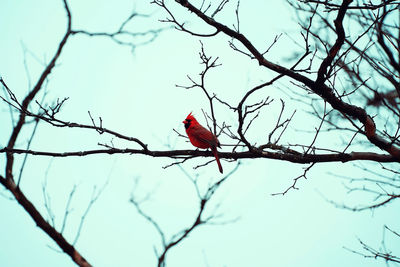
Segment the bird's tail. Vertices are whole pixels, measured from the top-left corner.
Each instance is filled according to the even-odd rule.
[[[212,152],[215,158],[218,165],[218,166],[220,173],[223,173],[223,169],[219,159],[217,150],[216,148],[212,148]]]

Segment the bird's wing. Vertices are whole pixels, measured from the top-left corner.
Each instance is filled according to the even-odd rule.
[[[218,141],[214,134],[213,134],[208,130],[204,127],[200,125],[198,125],[193,127],[192,132],[194,136],[197,140],[198,141],[204,144],[208,144],[209,147],[217,147],[218,145]]]

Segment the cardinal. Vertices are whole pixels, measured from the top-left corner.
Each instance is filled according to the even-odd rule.
[[[198,123],[191,112],[183,122],[188,136],[191,143],[196,147],[204,149],[210,148],[216,160],[220,172],[223,173],[223,170],[218,156],[217,147],[220,147],[220,144],[217,138],[214,134]]]

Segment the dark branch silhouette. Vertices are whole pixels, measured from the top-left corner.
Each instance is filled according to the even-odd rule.
[[[239,12],[240,0],[231,8],[228,0],[213,2],[202,1],[197,6],[186,0],[173,1],[155,0],[151,3],[160,8],[167,18],[161,20],[163,28],[133,30],[129,26],[134,19],[140,17],[151,17],[132,11],[112,32],[72,29],[72,16],[67,0],[63,0],[67,19],[66,30],[49,62],[44,65],[38,80],[24,97],[19,99],[14,88],[8,86],[6,78],[0,80],[4,95],[0,97],[10,113],[12,127],[6,144],[0,148],[0,154],[5,155],[5,174],[0,177],[0,182],[14,197],[41,229],[79,266],[92,266],[74,247],[80,235],[86,217],[102,190],[94,191],[87,207],[82,215],[75,238],[71,243],[63,235],[68,223],[71,202],[77,187],[71,189],[66,205],[60,230],[56,229],[55,220],[46,186],[43,185],[44,206],[48,216],[47,220],[22,191],[23,176],[29,175],[24,170],[25,162],[39,156],[52,158],[83,157],[94,155],[143,155],[155,158],[170,158],[165,167],[178,166],[194,185],[199,201],[199,207],[192,224],[168,238],[160,225],[141,205],[142,201],[133,192],[131,202],[142,217],[155,228],[161,239],[161,246],[157,251],[158,266],[166,266],[166,255],[201,225],[210,224],[216,217],[215,213],[206,218],[204,213],[214,194],[238,167],[240,159],[270,159],[305,165],[301,174],[293,178],[293,182],[276,195],[285,195],[292,190],[298,190],[298,181],[308,178],[311,168],[322,163],[333,162],[340,164],[348,162],[368,164],[360,170],[368,175],[361,178],[331,174],[347,181],[345,185],[349,195],[355,192],[363,192],[367,201],[357,205],[327,200],[337,207],[357,212],[380,208],[391,204],[399,199],[400,124],[400,35],[398,13],[400,2],[393,0],[377,3],[347,0],[337,1],[298,0],[288,2],[295,12],[299,25],[298,35],[291,37],[294,42],[292,55],[280,61],[272,60],[271,52],[281,41],[282,34],[277,34],[265,45],[257,45],[244,33]],[[200,39],[199,57],[202,69],[198,75],[186,74],[190,84],[176,86],[188,90],[200,90],[208,106],[202,111],[208,127],[217,136],[226,138],[218,157],[230,162],[238,161],[231,172],[211,185],[202,194],[196,179],[183,170],[183,165],[198,157],[214,157],[210,151],[172,149],[161,150],[142,138],[127,135],[106,127],[107,122],[88,111],[87,123],[60,119],[63,107],[68,104],[68,97],[57,99],[51,106],[38,99],[71,37],[78,38],[82,36],[107,38],[119,45],[133,48],[154,41],[162,31],[173,27],[183,34]],[[209,52],[206,44],[200,40],[225,36],[227,49],[258,63],[260,69],[271,74],[264,80],[247,87],[236,101],[224,99],[208,81],[210,73],[225,63],[220,57]],[[82,134],[95,132],[128,142],[131,146],[126,147],[94,141],[93,148],[71,151],[49,151],[39,148],[31,149],[31,143],[42,123],[60,130],[71,128],[79,129]],[[385,247],[377,249],[359,240],[363,251],[348,249],[362,256],[398,263],[400,258]],[[263,112],[271,108],[275,100],[265,91],[277,88],[288,96],[290,102],[280,99],[276,119],[261,124],[264,128],[256,128]],[[313,126],[306,129],[291,129],[297,118],[303,114],[311,115],[315,119]],[[177,13],[179,8],[207,30],[197,32],[191,23],[181,20]],[[23,128],[31,122],[34,126],[27,143],[22,145],[18,142]],[[223,109],[229,112],[234,121],[223,121],[219,112]],[[25,155],[18,173],[16,169],[15,154]],[[225,22],[221,13],[230,9],[232,22]],[[263,137],[256,140],[249,134],[255,130],[263,133]],[[385,225],[385,231],[398,238],[399,233]],[[208,165],[212,161],[206,161],[196,165],[195,169]],[[179,130],[171,129],[180,138],[187,138]],[[341,144],[329,143],[330,138],[341,139]],[[297,138],[296,134],[301,132],[308,135],[305,139]],[[26,62],[24,66],[30,84],[31,80]]]

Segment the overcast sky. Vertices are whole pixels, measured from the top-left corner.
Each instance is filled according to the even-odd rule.
[[[376,246],[380,246],[383,224],[395,223],[394,207],[356,213],[336,208],[325,199],[348,204],[359,204],[363,196],[348,197],[341,179],[328,173],[359,177],[366,175],[349,164],[318,164],[310,172],[307,180],[302,179],[298,184],[299,190],[293,190],[284,196],[270,196],[288,188],[296,177],[302,174],[305,166],[278,161],[257,159],[243,160],[241,166],[218,190],[210,204],[207,215],[215,210],[223,216],[216,221],[224,224],[201,226],[167,254],[167,266],[308,266],[377,266],[385,263],[361,257],[343,248],[360,250],[358,238]],[[102,117],[104,127],[138,138],[155,150],[192,149],[191,144],[176,134],[173,128],[184,134],[182,121],[190,111],[204,124],[202,109],[209,110],[208,101],[199,89],[185,90],[175,85],[190,85],[187,75],[197,79],[202,66],[198,55],[202,40],[207,55],[217,57],[222,65],[208,76],[207,84],[212,92],[230,103],[237,103],[248,89],[273,77],[273,73],[260,69],[257,63],[229,48],[229,39],[219,35],[213,39],[200,39],[172,29],[166,29],[153,42],[135,49],[117,44],[108,38],[77,35],[71,37],[38,100],[46,93],[45,103],[50,104],[58,99],[69,98],[58,116],[67,121],[91,124],[88,111],[96,118]],[[73,187],[77,186],[64,234],[68,241],[74,241],[82,215],[94,193],[107,184],[87,216],[75,247],[93,266],[156,266],[154,249],[161,250],[160,238],[154,228],[138,214],[134,206],[129,202],[132,192],[140,199],[151,193],[151,197],[143,204],[143,209],[158,222],[168,238],[191,224],[199,206],[194,187],[180,167],[163,168],[174,160],[132,155],[98,155],[76,158],[54,158],[29,156],[21,183],[22,189],[47,219],[43,190],[45,184],[55,217],[56,227],[60,231],[68,197]],[[33,85],[55,51],[66,29],[66,16],[62,1],[0,0],[0,74],[19,99],[23,98]],[[54,242],[39,229],[25,211],[1,188],[0,207],[0,266],[75,266],[67,255],[59,252]],[[286,65],[284,59],[297,49],[292,38],[299,38],[293,15],[285,1],[259,1],[241,1],[241,29],[259,48],[268,47],[276,35],[283,34],[278,43],[269,53],[270,60]],[[170,26],[157,20],[166,18],[165,12],[145,1],[76,1],[69,1],[74,29],[103,32],[115,31],[133,10],[152,16],[133,20],[128,29],[138,32]],[[117,147],[137,148],[136,144],[81,129],[61,129],[40,123],[31,148],[35,150],[60,152],[99,149],[98,143],[112,143]],[[313,120],[276,87],[269,87],[250,100],[269,96],[275,100],[264,111],[249,133],[252,140],[265,140],[280,111],[280,98],[289,101],[284,115],[288,117],[298,108],[294,123],[284,140],[309,136],[296,130],[297,126],[312,129],[320,123]],[[198,179],[203,191],[210,182],[221,178],[215,162],[198,169],[192,168],[206,162],[207,158],[197,158],[180,165],[189,175]],[[0,103],[0,147],[6,146],[10,134],[11,122],[8,107]],[[200,31],[211,32],[180,7],[171,2],[172,11]],[[236,115],[221,104],[216,107],[216,119],[235,125]],[[218,19],[235,22],[233,11],[236,3],[230,2]],[[24,147],[32,129],[32,125],[25,128],[17,143],[17,147]],[[234,169],[237,163],[221,160],[226,174]],[[19,170],[23,156],[18,154],[15,170]],[[221,136],[221,144],[228,144],[233,141]],[[0,165],[4,166],[5,155],[0,155]],[[332,138],[317,142],[334,142]],[[33,102],[30,108],[38,110]]]

